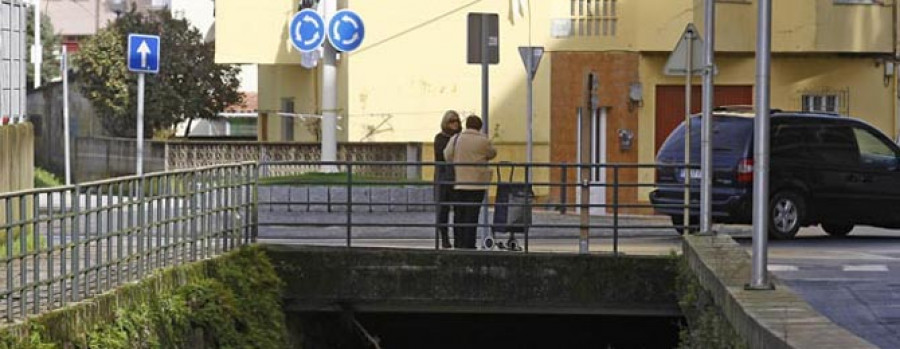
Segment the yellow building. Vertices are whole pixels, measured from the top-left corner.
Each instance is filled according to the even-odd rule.
[[[525,161],[526,77],[518,46],[543,46],[547,50],[534,81],[535,162],[576,162],[576,118],[578,107],[585,105],[586,75],[593,73],[600,79],[597,94],[601,107],[595,115],[605,121],[596,162],[653,163],[659,144],[684,116],[684,78],[664,76],[662,68],[688,22],[703,30],[702,0],[463,0],[432,1],[412,0],[341,0],[338,7],[353,9],[365,19],[367,37],[359,50],[341,55],[339,73],[340,141],[418,142],[431,143],[444,109],[479,114],[481,109],[481,67],[466,63],[466,15],[471,12],[497,13],[500,18],[500,63],[490,67],[490,128],[503,160]],[[866,120],[893,137],[897,135],[896,28],[897,1],[851,0],[794,0],[773,2],[772,108],[832,111]],[[261,141],[317,141],[316,121],[279,117],[276,112],[320,114],[319,71],[301,68],[299,55],[288,42],[288,22],[298,8],[298,0],[270,0],[264,1],[216,0],[217,62],[259,64],[259,97]],[[717,6],[717,67],[715,105],[752,104],[755,69],[756,0],[719,0]],[[653,169],[623,172],[623,181],[653,183]],[[646,190],[622,192],[621,201],[647,201]],[[700,111],[700,79],[695,80],[693,109]],[[619,134],[633,134],[634,146],[623,146]],[[539,173],[539,178],[559,180],[559,171]],[[425,160],[429,160],[431,151],[426,145]]]

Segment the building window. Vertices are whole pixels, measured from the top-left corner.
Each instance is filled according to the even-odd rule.
[[[844,97],[844,93],[807,93],[802,94],[801,101],[802,110],[806,112],[814,112],[837,113],[845,115],[850,111],[846,107],[846,98]]]
[[[294,129],[295,111],[294,98],[281,98],[282,124],[282,140],[287,142],[294,141]]]
[[[615,36],[617,29],[617,0],[570,0],[570,34],[578,36]]]

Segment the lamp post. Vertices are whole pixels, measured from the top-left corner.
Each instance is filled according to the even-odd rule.
[[[125,0],[107,0],[107,4],[110,10],[112,11],[116,14],[116,18],[117,20],[124,11],[125,11],[126,7],[126,5]]]

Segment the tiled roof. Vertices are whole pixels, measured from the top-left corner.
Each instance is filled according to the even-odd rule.
[[[249,113],[258,111],[258,94],[254,92],[243,92],[243,103],[230,106],[225,109],[226,112],[236,113],[237,112],[247,112]]]

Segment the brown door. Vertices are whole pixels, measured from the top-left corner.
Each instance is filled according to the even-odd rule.
[[[658,85],[656,89],[656,118],[655,151],[656,153],[670,133],[684,120],[685,103],[685,85]],[[714,106],[737,105],[753,105],[752,95],[753,93],[752,86],[715,86]],[[699,113],[702,108],[701,104],[702,90],[701,85],[693,85],[692,92],[691,113]]]

